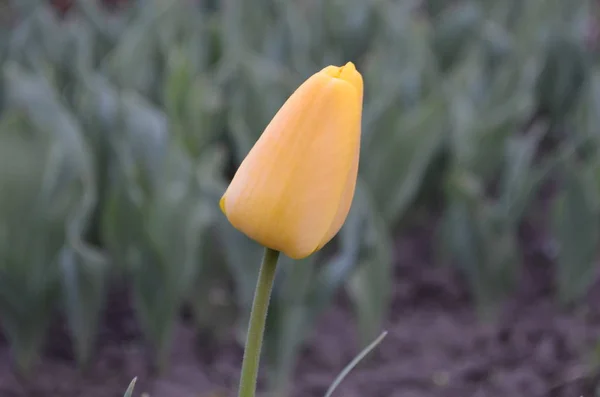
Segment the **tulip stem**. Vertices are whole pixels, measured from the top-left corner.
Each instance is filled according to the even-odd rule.
[[[258,372],[264,332],[269,303],[277,266],[277,262],[279,257],[279,251],[265,248],[263,259],[260,269],[251,311],[248,331],[242,365],[241,376],[238,397],[254,397],[255,395]]]

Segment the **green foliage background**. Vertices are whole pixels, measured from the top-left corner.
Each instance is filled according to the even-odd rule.
[[[458,0],[454,1],[332,0],[129,1],[125,9],[114,13],[91,0],[78,0],[63,19],[47,2],[19,0],[1,6],[0,63],[0,324],[9,340],[18,368],[27,371],[37,356],[51,318],[58,311],[65,312],[81,366],[93,358],[94,341],[108,286],[121,276],[130,281],[138,319],[155,353],[156,364],[164,368],[178,311],[185,302],[192,305],[196,327],[220,335],[225,327],[236,326],[242,342],[262,249],[231,228],[217,205],[232,172],[286,98],[304,79],[329,64],[356,63],[365,80],[364,126],[359,183],[351,214],[336,241],[319,254],[297,263],[284,259],[278,275],[268,327],[267,358],[272,390],[286,390],[300,344],[336,293],[345,288],[353,302],[362,337],[366,341],[378,334],[387,311],[392,279],[392,236],[405,225],[407,217],[434,202],[443,202],[436,253],[440,262],[461,267],[483,314],[489,314],[516,285],[521,259],[517,228],[531,211],[541,186],[551,180],[557,192],[546,215],[556,243],[558,297],[565,305],[583,297],[593,278],[599,237],[600,183],[600,73],[594,47],[597,3],[580,0]]]

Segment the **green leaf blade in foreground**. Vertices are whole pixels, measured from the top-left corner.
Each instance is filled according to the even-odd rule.
[[[352,370],[378,345],[380,344],[387,335],[387,331],[384,331],[381,335],[356,356],[342,371],[334,381],[330,387],[324,397],[331,397],[336,389]]]
[[[124,397],[132,397],[133,395],[134,388],[137,381],[137,377],[133,379],[127,389],[124,395]]]

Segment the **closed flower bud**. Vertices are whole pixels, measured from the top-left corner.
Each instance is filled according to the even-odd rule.
[[[295,260],[307,257],[324,246],[338,233],[348,215],[355,189],[359,160],[363,87],[362,77],[350,61],[343,67],[330,66],[313,75],[296,90],[277,113],[241,164],[220,202],[221,209],[235,228],[264,246],[282,252]]]

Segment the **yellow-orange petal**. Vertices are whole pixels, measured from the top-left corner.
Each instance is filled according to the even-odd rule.
[[[356,88],[358,94],[358,99],[362,108],[363,92],[363,80],[361,74],[357,71],[355,66],[352,62],[348,62],[347,64],[342,67],[330,66],[326,67],[321,71],[332,77],[338,78],[346,81]]]
[[[357,146],[353,162],[349,171],[348,177],[345,185],[337,212],[330,227],[327,232],[323,237],[317,249],[320,249],[335,237],[343,225],[349,213],[354,196],[358,173],[360,147]]]
[[[219,202],[219,206],[221,210],[224,214],[226,214],[225,209],[225,195],[223,195]]]
[[[278,112],[242,163],[220,203],[222,209],[234,227],[265,246],[278,250],[295,259],[306,257],[327,243],[339,230],[348,213],[354,192],[358,162],[362,100],[362,79],[352,63],[340,68],[326,68],[314,75],[298,88]]]

